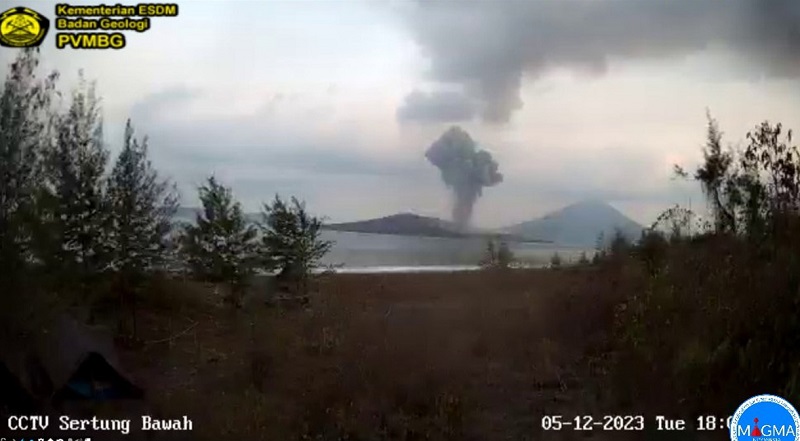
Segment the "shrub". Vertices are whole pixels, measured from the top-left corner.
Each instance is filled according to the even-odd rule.
[[[667,251],[668,243],[663,234],[652,229],[644,230],[636,250],[638,255],[644,264],[649,275],[654,275],[659,271],[663,264]]]

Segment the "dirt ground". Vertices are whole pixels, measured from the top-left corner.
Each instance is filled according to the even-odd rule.
[[[139,304],[136,325],[141,345],[119,351],[123,367],[147,393],[144,403],[111,403],[101,407],[69,408],[67,414],[80,417],[131,418],[131,434],[99,433],[93,439],[276,440],[529,440],[603,439],[622,439],[619,433],[604,437],[601,433],[543,431],[541,417],[614,414],[613,409],[602,409],[600,397],[604,390],[602,364],[617,302],[614,293],[631,290],[617,286],[619,279],[596,267],[544,270],[521,270],[412,274],[325,275],[319,280],[308,307],[278,307],[268,304],[266,280],[255,282],[240,310],[224,303],[220,289],[186,280],[165,279],[152,286]],[[191,418],[191,432],[141,432],[141,415],[162,419]]]
[[[331,275],[322,279],[308,309],[267,307],[259,283],[251,291],[243,309],[236,311],[218,301],[212,289],[188,282],[170,282],[161,292],[153,293],[138,315],[138,328],[144,347],[123,352],[123,361],[133,376],[146,389],[151,412],[162,418],[190,417],[194,424],[190,439],[440,439],[481,440],[570,439],[541,430],[542,415],[593,413],[591,397],[578,387],[581,368],[588,358],[602,352],[602,344],[613,314],[613,301],[599,300],[598,293],[607,292],[609,280],[590,269],[463,272],[444,274]]]

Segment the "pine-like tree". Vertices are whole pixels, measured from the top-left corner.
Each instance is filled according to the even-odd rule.
[[[161,179],[148,158],[147,137],[139,141],[134,136],[134,130],[129,119],[125,131],[123,148],[116,160],[109,179],[107,191],[109,208],[106,242],[111,271],[116,275],[116,288],[119,294],[121,305],[126,305],[133,319],[133,335],[136,333],[136,297],[143,275],[161,266],[169,245],[168,238],[171,227],[171,221],[177,209],[178,197],[176,187],[167,180]]]
[[[108,159],[108,152],[103,143],[99,101],[95,93],[95,84],[86,84],[81,71],[80,86],[72,93],[72,100],[66,113],[59,118],[56,124],[54,145],[47,151],[45,177],[46,190],[42,206],[48,223],[47,236],[42,253],[43,260],[47,263],[56,285],[61,290],[78,290],[83,294],[88,294],[87,289],[101,272],[108,269],[104,240],[108,220],[104,176]]]
[[[35,197],[40,183],[42,148],[46,142],[51,100],[58,75],[55,71],[42,80],[36,76],[39,60],[38,49],[25,49],[10,66],[0,96],[0,291],[9,292],[15,291],[27,264],[31,258],[32,224],[34,220]]]
[[[253,261],[255,246],[256,228],[247,222],[240,203],[236,201],[230,189],[221,184],[212,176],[198,190],[200,200],[202,204],[202,211],[197,214],[195,225],[186,225],[181,239],[183,255],[190,270],[200,279],[218,283],[229,283],[231,290],[230,300],[235,306],[240,306],[241,297],[247,278],[251,275],[254,268]]]
[[[10,65],[0,91],[0,316],[0,328],[20,330],[17,326],[28,326],[28,313],[37,308],[32,301],[32,290],[36,290],[39,278],[30,272],[33,261],[33,240],[38,229],[39,218],[35,215],[37,195],[41,184],[42,148],[46,145],[50,127],[51,105],[58,73],[53,72],[43,78],[38,74],[39,54],[37,49],[24,49]]]
[[[261,263],[264,268],[269,270],[277,268],[280,272],[278,277],[293,288],[296,293],[306,294],[308,290],[308,283],[311,272],[320,265],[321,258],[331,250],[332,242],[320,239],[322,219],[308,213],[304,204],[292,196],[291,203],[284,202],[277,194],[272,204],[264,204],[259,225],[262,234],[260,248]]]
[[[160,178],[158,173],[148,158],[148,140],[146,136],[140,141],[134,138],[134,130],[129,119],[125,131],[124,146],[116,160],[108,182],[109,220],[107,243],[110,249],[112,271],[133,274],[142,274],[157,268],[161,265],[167,248],[172,218],[177,210],[178,196],[176,187],[168,180]]]

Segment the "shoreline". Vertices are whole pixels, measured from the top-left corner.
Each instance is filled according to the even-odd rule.
[[[351,233],[367,235],[386,236],[399,236],[412,238],[431,239],[474,239],[479,239],[483,240],[492,239],[497,239],[504,240],[515,243],[529,244],[556,245],[555,241],[537,240],[518,236],[506,235],[502,233],[463,233],[441,234],[414,234],[398,232],[380,232],[357,230],[350,230],[334,228],[328,228],[324,226],[320,229],[323,231],[343,233]]]
[[[336,274],[376,274],[399,273],[421,273],[434,272],[441,273],[471,271],[476,271],[482,268],[477,265],[438,265],[426,266],[392,265],[390,266],[373,266],[345,267],[328,270],[326,269],[318,272],[331,271]]]
[[[382,265],[378,266],[368,266],[346,267],[327,269],[319,269],[313,272],[317,274],[328,272],[335,274],[405,274],[428,273],[442,273],[467,272],[484,270],[485,268],[479,265]],[[509,269],[540,269],[547,268],[549,264],[524,264],[512,265]]]
[[[346,274],[416,274],[429,273],[440,274],[472,272],[492,269],[477,265],[375,265],[373,266],[362,266],[322,267],[311,270],[311,273],[317,275],[327,274],[331,275]],[[552,266],[548,263],[518,263],[510,266],[508,269],[513,270],[523,270],[546,269]],[[272,272],[257,272],[255,276],[266,277],[272,277],[278,274],[274,271]],[[569,262],[562,263],[563,267],[573,266],[576,264]]]

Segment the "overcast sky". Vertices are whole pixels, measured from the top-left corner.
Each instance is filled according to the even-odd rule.
[[[452,124],[459,124],[498,160],[505,181],[486,190],[475,208],[475,224],[497,226],[523,221],[585,198],[605,199],[639,222],[650,223],[660,211],[676,203],[702,206],[701,194],[692,186],[671,180],[672,164],[696,165],[704,139],[706,107],[719,121],[729,143],[741,143],[747,131],[761,120],[780,121],[789,127],[800,128],[800,0],[459,0],[327,0],[199,1],[181,1],[179,17],[152,19],[152,29],[142,34],[127,30],[127,47],[118,51],[56,50],[53,28],[43,45],[43,64],[62,72],[62,86],[71,87],[81,67],[89,79],[96,79],[103,102],[108,147],[117,152],[125,119],[131,117],[139,134],[148,134],[155,165],[179,184],[185,205],[197,205],[194,188],[211,172],[230,185],[249,211],[277,193],[305,198],[312,211],[339,222],[406,211],[445,217],[451,212],[449,196],[435,168],[424,159],[425,149]],[[21,3],[53,18],[55,1],[29,1]],[[14,50],[2,48],[0,59],[6,65]]]

